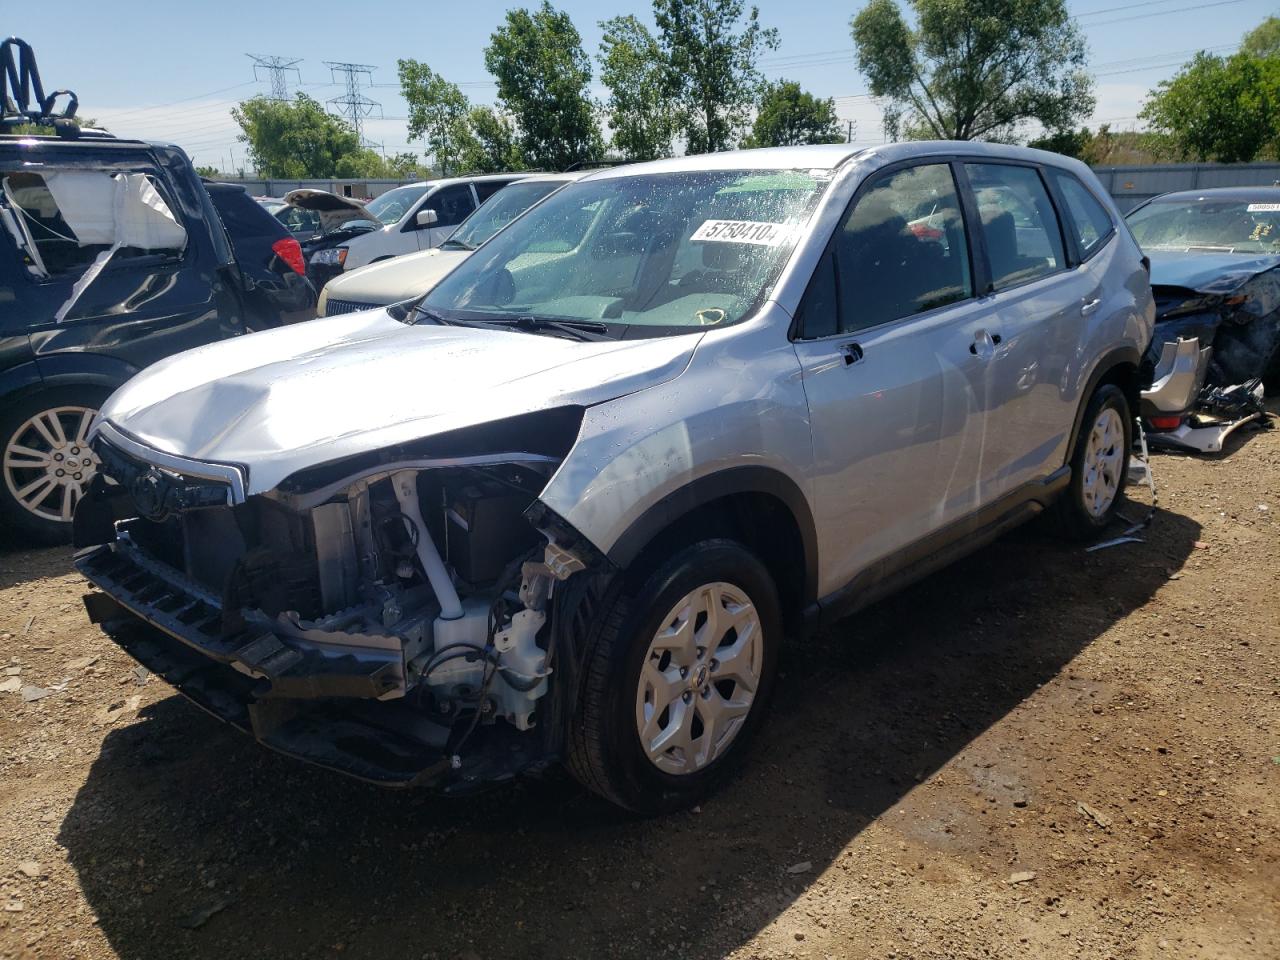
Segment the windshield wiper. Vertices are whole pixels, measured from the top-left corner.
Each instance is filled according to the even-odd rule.
[[[411,300],[405,305],[407,309],[403,318],[396,317],[408,325],[414,325],[422,319],[426,319],[439,325],[455,325],[455,321],[450,321],[428,309],[420,303],[414,305]]]
[[[529,316],[517,316],[515,317],[499,317],[469,318],[457,322],[468,324],[479,324],[508,327],[531,333],[546,332],[556,332],[583,341],[598,341],[615,339],[609,335],[609,327],[604,323],[582,320],[563,320]]]
[[[448,239],[440,245],[440,249],[458,249],[470,252],[478,248],[474,245],[462,240],[452,239]]]

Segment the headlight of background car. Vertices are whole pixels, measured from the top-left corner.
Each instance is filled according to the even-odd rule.
[[[349,249],[341,246],[334,248],[322,249],[313,254],[311,258],[311,263],[315,265],[340,266],[344,264]]]

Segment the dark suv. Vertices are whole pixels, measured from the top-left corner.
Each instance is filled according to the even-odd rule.
[[[69,538],[71,516],[98,464],[84,441],[93,416],[107,396],[141,369],[179,352],[244,332],[245,324],[244,283],[231,246],[208,195],[186,155],[176,147],[102,137],[43,137],[0,135],[0,529],[26,540],[59,541]]]
[[[249,195],[243,185],[205,181],[205,186],[228,234],[242,275],[248,326],[255,331],[315,318],[317,299],[316,289],[307,276],[304,252],[299,242],[282,223]]]

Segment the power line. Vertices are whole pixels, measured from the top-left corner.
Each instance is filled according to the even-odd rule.
[[[271,100],[284,101],[289,100],[287,80],[287,73],[293,73],[300,82],[300,73],[295,66],[303,60],[275,55],[265,55],[245,54],[254,61],[254,71],[255,79],[260,79],[259,69],[267,74],[271,88]]]
[[[1167,16],[1184,12],[1189,12],[1228,5],[1233,5],[1245,2],[1247,0],[1217,0],[1217,2],[1206,3],[1177,8],[1172,10],[1164,10],[1153,13],[1142,14],[1093,22],[1088,25],[1090,29],[1101,26],[1149,18],[1156,16]]]
[[[345,94],[328,100],[327,103],[336,108],[338,113],[347,118],[352,125],[361,145],[370,146],[363,136],[363,123],[365,118],[372,116],[375,110],[382,117],[382,108],[380,103],[361,94],[361,76],[368,77],[368,84],[372,86],[372,73],[376,66],[342,62],[325,61],[325,65],[330,67],[332,76],[342,75],[345,86]]]
[[[165,103],[133,107],[118,114],[116,119],[146,112],[151,110],[162,109],[212,96],[247,86],[253,85],[256,81],[250,80],[212,91]]]

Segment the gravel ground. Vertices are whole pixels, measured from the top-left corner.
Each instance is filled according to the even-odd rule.
[[[623,817],[558,775],[458,802],[374,789],[275,756],[206,716],[135,666],[88,623],[78,601],[84,587],[63,550],[0,551],[0,957],[226,957],[529,958],[606,957],[1147,958],[1279,958],[1280,940],[1280,430],[1242,436],[1221,459],[1155,458],[1161,505],[1146,542],[1088,554],[1027,528],[787,653],[773,713],[742,775],[699,810],[651,822]]]

